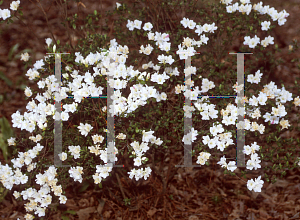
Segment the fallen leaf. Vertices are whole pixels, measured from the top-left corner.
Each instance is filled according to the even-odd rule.
[[[106,201],[101,199],[99,202],[99,204],[97,208],[97,212],[100,214],[101,214],[104,207]]]
[[[90,213],[92,213],[97,209],[94,207],[87,207],[89,208],[81,209],[78,211],[77,210],[77,215],[78,215],[80,220],[88,220],[90,216]]]
[[[103,215],[104,218],[110,218],[111,214],[112,211],[105,211]]]
[[[78,208],[78,207],[75,202],[74,199],[67,199],[66,204],[64,205],[66,205],[68,209],[72,209],[73,210]]]
[[[80,208],[87,207],[89,206],[89,201],[86,199],[80,199],[78,203],[78,204]]]
[[[153,207],[151,207],[151,208],[147,213],[148,218],[150,218],[157,212],[163,210],[161,209],[157,209]]]
[[[157,209],[152,207],[147,213],[148,218],[153,216],[157,211]]]
[[[299,219],[300,217],[299,212],[297,213],[291,218],[289,219]]]
[[[199,220],[199,218],[197,216],[193,215],[189,217],[189,220]]]

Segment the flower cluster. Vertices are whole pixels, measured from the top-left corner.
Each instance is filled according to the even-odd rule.
[[[79,130],[81,134],[82,135],[87,136],[88,134],[93,128],[90,124],[86,123],[87,124],[80,123],[80,126],[78,126]]]
[[[135,178],[135,180],[138,181],[139,179],[144,177],[144,181],[145,180],[150,176],[151,172],[152,171],[150,167],[146,167],[145,169],[142,168],[138,169],[134,169],[136,168],[132,169],[129,173],[128,171],[129,177],[131,180],[134,176]]]
[[[69,146],[68,148],[72,156],[74,156],[74,159],[78,159],[80,156],[80,146],[79,145],[77,146]]]
[[[41,185],[41,189],[37,190],[33,188],[29,188],[25,190],[20,193],[15,191],[14,194],[15,198],[22,196],[24,200],[30,200],[28,201],[30,202],[25,204],[25,208],[27,212],[32,211],[40,217],[45,216],[45,212],[46,208],[47,207],[51,204],[52,200],[52,196],[50,194],[51,190],[53,192],[55,196],[59,196],[59,199],[61,204],[65,204],[67,199],[63,194],[62,196],[62,189],[61,185],[56,185],[58,180],[54,177],[57,175],[55,166],[51,166],[44,174],[37,174],[36,179],[36,183],[40,185]],[[27,219],[31,219],[32,215],[28,214],[27,215]],[[39,205],[37,204],[40,203]]]
[[[0,9],[0,18],[3,18],[1,19],[6,20],[7,18],[11,17],[11,14],[9,9]],[[11,10],[16,11],[17,11],[18,8],[20,4],[20,1],[18,0],[16,1],[11,2],[10,7]]]
[[[96,172],[94,176],[93,174],[94,183],[97,184],[101,183],[102,179],[104,179],[109,176],[109,174],[112,170],[112,166],[107,166],[97,165],[96,168]]]
[[[255,192],[261,192],[261,189],[263,185],[264,181],[260,179],[262,178],[261,177],[260,175],[257,179],[256,177],[254,182],[253,179],[247,181],[247,187],[249,190],[253,190]]]
[[[71,177],[75,180],[73,181],[77,181],[81,183],[82,181],[82,175],[81,175],[83,172],[83,167],[77,166],[75,167],[71,167],[69,171],[70,175],[70,177]]]
[[[199,156],[198,155],[196,163],[201,164],[199,165],[204,165],[211,155],[210,153],[205,152],[201,152]]]
[[[219,160],[221,161],[217,162],[218,164],[222,166],[222,167],[227,169],[231,171],[232,172],[238,167],[234,164],[237,162],[233,161],[230,161],[227,165],[226,160],[225,156],[224,156]]]
[[[135,156],[134,161],[134,166],[141,166],[143,161],[147,161],[148,159],[145,157],[143,157],[143,153],[144,154],[150,149],[148,145],[146,144],[150,141],[153,144],[161,145],[162,144],[162,140],[159,139],[161,138],[155,138],[155,136],[153,136],[154,131],[151,131],[151,130],[147,132],[145,130],[141,131],[143,132],[142,143],[140,144],[136,141],[135,141],[130,144],[132,147],[134,151],[134,152],[131,153]]]
[[[255,73],[255,77],[253,74],[249,74],[247,77],[247,82],[254,83],[258,84],[260,81],[263,74],[259,72],[261,71],[259,70]]]
[[[27,52],[22,54],[21,55],[21,59],[19,60],[24,60],[22,61],[27,62],[28,61],[30,56],[29,55]],[[36,75],[34,78],[37,77]]]
[[[230,5],[232,1],[224,1],[224,0],[220,2],[227,5],[226,7],[227,13],[232,13],[238,11],[244,14],[245,12],[248,16],[249,15],[252,9],[259,12],[261,14],[268,14],[271,18],[274,21],[278,20],[278,25],[282,26],[286,21],[286,17],[288,17],[290,13],[288,13],[284,10],[278,13],[278,12],[274,7],[270,8],[268,5],[264,6],[261,5],[264,3],[260,2],[259,4],[254,4],[252,8],[252,6],[249,1],[241,1],[241,5],[240,6],[238,2],[234,3],[236,4]],[[274,44],[273,39],[274,41],[274,38],[270,36],[266,37],[265,39],[260,41],[260,37],[259,39],[255,34],[255,38],[250,38],[250,36],[245,36],[244,46],[245,45],[249,45],[250,48],[254,48],[260,43],[263,47],[267,47],[270,44]],[[270,21],[265,21],[261,22],[261,30],[266,31],[268,31],[270,27],[271,23]]]

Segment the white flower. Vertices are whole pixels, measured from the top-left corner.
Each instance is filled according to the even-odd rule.
[[[200,36],[201,35],[203,31],[202,26],[198,25],[196,25],[196,29],[195,33],[199,34],[197,35]]]
[[[143,135],[142,140],[144,142],[149,142],[151,138],[155,137],[153,135],[154,131],[151,131],[151,130],[147,132],[146,133],[144,129],[143,131]]]
[[[32,95],[32,92],[30,88],[28,87],[26,87],[25,90],[25,94],[28,98],[29,97]]]
[[[226,9],[227,13],[232,13],[233,12],[233,8],[232,5],[228,5],[227,7],[226,5]]]
[[[190,19],[188,19],[184,17],[182,21],[180,23],[186,28],[187,28],[189,20]]]
[[[68,148],[71,153],[72,156],[74,156],[74,159],[78,159],[80,156],[80,146],[79,145],[77,146],[69,146]],[[63,158],[63,155],[62,156]]]
[[[206,161],[204,157],[200,156],[198,156],[196,164],[197,163],[201,165],[204,165]]]
[[[265,21],[261,23],[262,28],[261,26],[261,28],[263,31],[267,31],[270,27],[270,23],[271,25],[270,21]]]
[[[235,164],[237,163],[235,161],[231,161],[228,163],[228,167],[227,165],[228,170],[229,170],[233,172],[237,167]]]
[[[128,21],[128,22],[126,26],[130,31],[133,31],[134,27],[134,22],[129,20]]]
[[[71,167],[69,171],[71,177],[76,181],[80,182],[80,183],[82,182],[82,178],[81,174],[83,173],[83,167],[76,166],[78,167],[74,168],[76,167]]]
[[[134,28],[138,29],[142,29],[141,28],[142,21],[136,20],[134,20]]]
[[[261,189],[263,185],[264,181],[262,179],[261,181],[261,176],[259,176],[259,177],[255,179],[255,183],[253,189],[255,192],[261,192]]]
[[[46,41],[46,43],[49,49],[51,42],[52,44],[52,39],[51,38],[47,38]]]
[[[60,204],[65,204],[67,200],[67,197],[63,195],[60,195],[59,200],[60,200]]]
[[[17,1],[15,1],[11,2],[10,7],[10,9],[16,11],[18,9],[20,2],[19,0]]]
[[[190,20],[189,19],[188,24],[189,29],[194,29],[196,25],[196,23],[194,21]]]
[[[60,153],[62,154],[58,154],[60,159],[60,160],[65,161],[67,158],[67,154],[64,152]]]
[[[241,0],[239,1],[243,4],[250,4],[250,0]]]
[[[0,11],[0,16],[2,16],[3,20],[5,20],[11,16],[10,11],[9,9],[2,9],[4,10]]]
[[[116,2],[117,8],[117,9],[122,5],[120,3]]]
[[[25,62],[29,60],[29,55],[26,51],[26,53],[22,53],[21,56],[21,60],[25,61]]]
[[[146,31],[151,31],[151,30],[153,27],[153,25],[149,22],[148,22],[144,24],[143,29]]]
[[[86,124],[80,123],[80,127],[79,125],[78,128],[81,133],[81,135],[83,135],[87,136],[88,132],[89,132],[94,128],[92,126],[87,123]]]
[[[251,191],[255,185],[255,181],[254,183],[253,179],[249,180],[247,182],[247,188]]]
[[[259,42],[259,40],[258,42],[256,38],[251,38],[249,41],[249,47],[251,48],[255,48]]]
[[[211,29],[211,25],[210,25],[206,23],[202,26],[204,32],[209,32]]]
[[[16,145],[15,142],[16,139],[12,137],[8,139],[7,140],[9,146]]]
[[[154,33],[150,32],[148,34],[148,39],[150,40],[154,40],[155,38],[155,37]]]
[[[244,43],[243,44],[245,45],[249,45],[250,37],[251,36],[245,36],[244,39]]]

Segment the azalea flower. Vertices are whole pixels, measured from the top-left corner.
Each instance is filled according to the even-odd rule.
[[[138,29],[142,29],[141,28],[142,21],[136,20],[134,20],[134,28]]]
[[[52,39],[51,38],[47,38],[46,41],[46,43],[49,49],[51,42],[52,44]]]
[[[30,57],[28,53],[27,52],[22,54],[21,55],[21,60],[25,61],[25,62],[29,60],[29,56]]]
[[[189,23],[189,19],[188,19],[184,17],[182,21],[180,22],[186,29]]]
[[[117,9],[122,5],[120,3],[116,2],[117,8]]]
[[[20,2],[19,0],[17,1],[15,1],[11,2],[10,7],[10,9],[16,11],[18,9]]]
[[[9,9],[2,9],[4,10],[0,9],[0,17],[4,18],[2,19],[5,20],[11,16],[10,11]]]
[[[144,24],[143,29],[146,31],[151,31],[151,30],[153,27],[153,25],[149,22],[148,22]]]
[[[265,21],[261,23],[261,27],[262,25],[261,29],[264,31],[265,31],[269,30],[271,22],[270,24],[270,21]]]
[[[133,30],[135,27],[134,22],[129,20],[128,21],[128,22],[126,26],[130,31],[134,31]]]

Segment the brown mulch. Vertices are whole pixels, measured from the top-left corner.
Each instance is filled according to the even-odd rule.
[[[87,220],[92,219],[186,219],[190,220],[211,219],[245,219],[249,220],[260,219],[300,219],[300,168],[288,172],[285,177],[277,180],[275,184],[265,182],[261,193],[250,192],[247,188],[245,183],[246,179],[241,180],[235,176],[224,175],[219,165],[214,163],[200,168],[173,168],[182,160],[182,150],[176,152],[170,153],[161,161],[166,161],[164,167],[157,163],[156,168],[161,171],[160,175],[152,174],[148,180],[141,180],[137,183],[127,177],[119,171],[103,183],[103,188],[88,187],[86,191],[79,193],[75,189],[67,188],[66,193],[68,200],[65,205],[58,205],[57,210],[53,208],[48,219],[62,219],[62,215],[67,216],[71,219]],[[22,87],[27,86],[35,88],[34,84],[29,81],[25,74],[29,67],[25,70],[23,62],[19,59],[8,60],[8,53],[15,44],[19,44],[18,51],[28,48],[32,49],[31,58],[35,61],[43,58],[46,52],[45,38],[51,37],[43,13],[31,2],[20,1],[25,15],[25,25],[18,20],[8,26],[1,24],[0,53],[0,71],[4,72],[7,78],[12,81],[12,86],[7,85],[4,81],[0,79],[0,94],[6,96],[6,100],[0,104],[0,118],[4,116],[11,122],[11,115],[18,110],[23,114],[27,103]],[[281,88],[279,81],[281,78],[286,86],[293,86],[296,77],[300,77],[300,72],[295,63],[289,62],[293,58],[288,53],[288,46],[293,39],[300,40],[300,24],[299,20],[300,0],[269,0],[263,2],[275,7],[278,11],[285,9],[290,15],[286,24],[276,28],[276,39],[282,51],[279,56],[286,61],[279,66],[270,79],[275,82]],[[12,191],[8,193],[0,205],[0,219],[22,219],[25,213],[24,202],[16,201],[12,195]],[[59,20],[54,2],[49,0],[42,3],[47,12],[49,22],[53,29],[54,36],[64,44],[69,39],[62,25],[58,25]],[[82,10],[86,13],[91,13],[95,10],[113,10],[116,1],[102,1],[102,7],[99,1],[90,0],[82,5],[70,7],[70,13],[79,13],[78,10]],[[247,175],[248,179],[257,177],[264,172],[260,169]],[[71,37],[72,43],[76,43],[76,38],[80,38],[80,33],[74,32]],[[131,205],[125,206],[123,202],[123,198],[131,198]],[[294,136],[300,137],[299,131],[292,134],[286,132],[286,137]],[[5,1],[0,8],[9,8],[10,1]],[[17,136],[21,134],[20,129],[15,129]],[[291,122],[295,127],[299,127],[295,120]],[[68,210],[72,210],[76,213],[63,213]],[[288,90],[292,92],[300,95],[298,91]],[[1,163],[4,159],[0,153]]]

